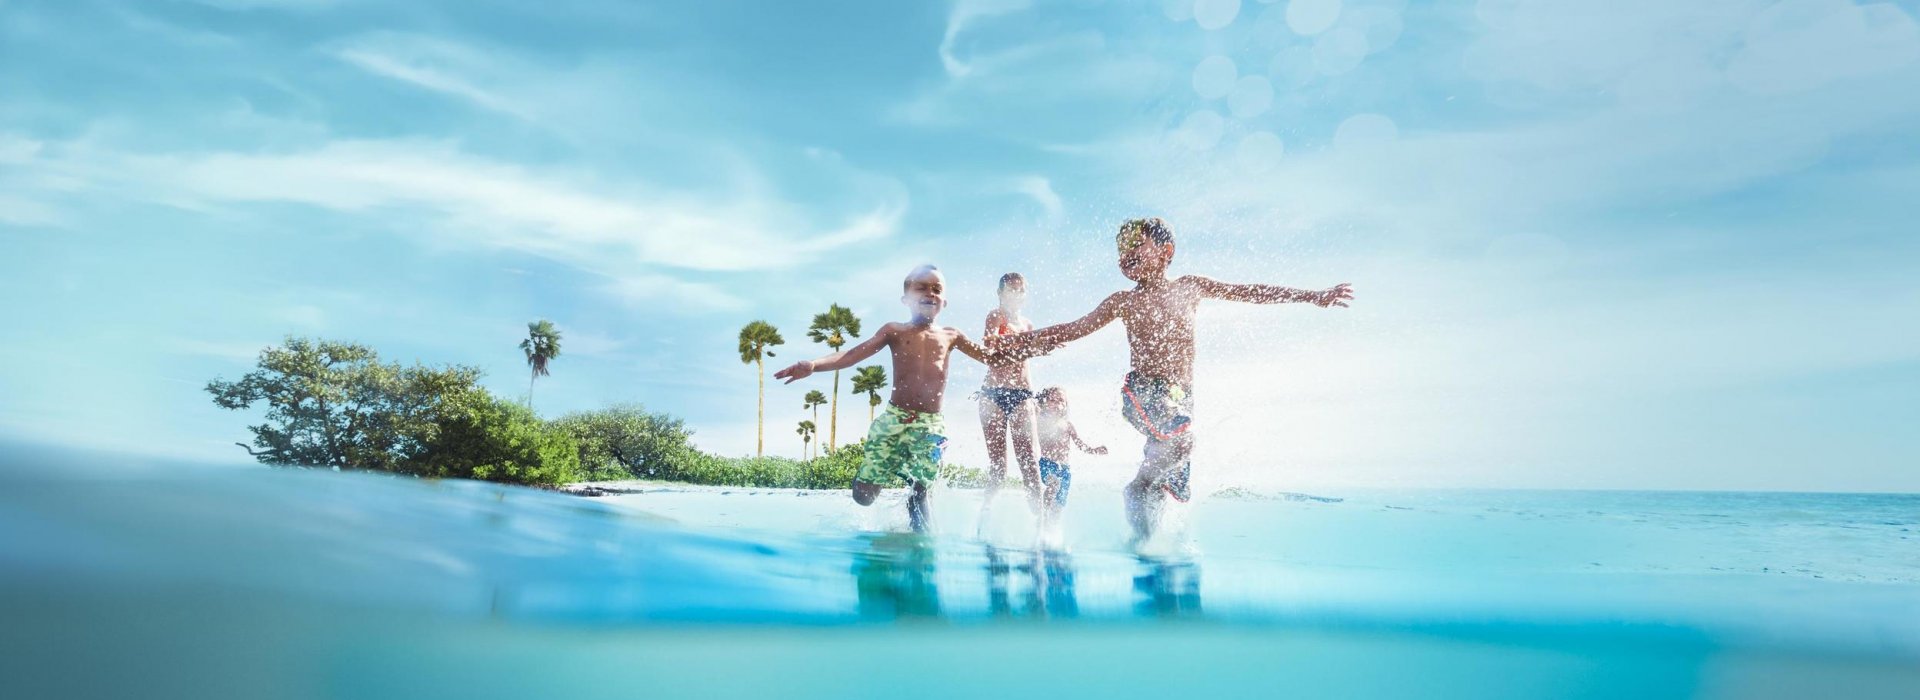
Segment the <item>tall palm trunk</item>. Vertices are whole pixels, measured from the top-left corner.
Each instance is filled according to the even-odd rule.
[[[817,426],[818,422],[818,408],[816,403],[812,408],[814,424]],[[814,448],[814,455],[816,459],[818,455],[818,448]],[[817,427],[815,432],[817,433]]]
[[[527,403],[530,410],[533,406],[533,394],[535,382],[538,376],[537,371],[530,371],[529,389]]]
[[[763,360],[755,359],[758,377],[757,424],[756,447],[756,456],[763,456],[764,452],[764,381],[765,377]]]
[[[830,412],[830,429],[829,438],[827,442],[827,447],[830,452],[837,443],[837,415],[838,383],[840,376],[840,370],[835,370],[834,375],[832,401],[832,406]]]

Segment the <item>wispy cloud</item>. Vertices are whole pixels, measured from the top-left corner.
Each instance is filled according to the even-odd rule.
[[[374,74],[459,98],[483,108],[529,121],[535,116],[529,107],[492,90],[475,84],[473,74],[484,69],[491,61],[474,49],[453,42],[424,37],[383,33],[358,38],[336,52],[340,59]]]
[[[756,191],[704,194],[676,192],[630,180],[609,180],[578,172],[544,171],[471,155],[448,143],[432,141],[334,141],[294,152],[126,153],[72,143],[52,154],[22,147],[12,149],[65,178],[135,198],[194,208],[273,202],[289,202],[361,214],[387,210],[425,217],[432,240],[452,248],[480,247],[532,254],[600,274],[615,282],[608,288],[621,298],[670,293],[706,308],[731,308],[738,300],[699,284],[672,280],[668,271],[731,271],[786,268],[805,263],[834,249],[893,235],[906,209],[905,188],[885,178],[845,168],[836,170],[855,194],[868,198],[868,208],[822,226],[805,207]]]

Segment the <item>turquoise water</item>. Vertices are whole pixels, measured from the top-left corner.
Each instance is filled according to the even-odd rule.
[[[1892,495],[1572,492],[1359,491],[1310,500],[1278,494],[1216,495],[1174,515],[1176,536],[1142,556],[1122,548],[1117,496],[1078,484],[1060,549],[1030,547],[1016,498],[1007,498],[975,537],[977,493],[936,493],[934,537],[891,532],[894,501],[859,510],[839,494],[679,488],[599,500],[460,481],[427,482],[370,475],[171,464],[68,452],[12,448],[0,461],[0,697],[977,697],[992,693],[1062,697],[1143,697],[1211,693],[1351,697],[1915,697],[1920,667],[1920,496]]]

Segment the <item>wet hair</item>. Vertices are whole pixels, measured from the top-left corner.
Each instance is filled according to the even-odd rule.
[[[1053,405],[1064,402],[1064,395],[1060,387],[1056,386],[1051,386],[1043,389],[1034,395],[1036,402],[1043,405]]]
[[[999,281],[998,290],[1003,291],[1011,284],[1017,281],[1024,284],[1024,276],[1017,272],[1009,272],[1001,276]]]
[[[1164,246],[1174,243],[1174,234],[1170,226],[1162,219],[1158,217],[1130,219],[1122,223],[1116,238],[1116,243],[1123,253],[1142,241],[1151,241],[1157,245]]]
[[[936,273],[941,272],[937,266],[930,264],[923,264],[910,271],[907,276],[903,279],[902,288],[904,293],[910,286],[912,281],[916,278],[931,273]]]

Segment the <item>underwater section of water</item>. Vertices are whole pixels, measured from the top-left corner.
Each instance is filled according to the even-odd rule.
[[[1752,496],[1749,506],[1707,495],[1369,494],[1339,501],[1249,497],[1210,499],[1189,515],[1200,546],[1143,556],[1106,544],[1118,533],[1101,493],[1078,494],[1067,548],[1032,548],[954,534],[918,535],[837,525],[838,513],[867,517],[834,494],[700,490],[658,504],[675,519],[649,514],[647,498],[599,499],[460,481],[423,481],[363,474],[170,464],[72,452],[12,449],[0,463],[0,697],[977,697],[991,693],[1108,698],[1220,693],[1352,697],[1912,697],[1920,684],[1920,563],[1900,559],[1920,501],[1907,497]],[[757,527],[724,526],[688,516],[746,508]],[[962,492],[941,492],[946,516],[973,507]],[[1749,541],[1723,532],[1728,514],[1756,530]],[[1785,557],[1808,565],[1776,576],[1767,561]],[[1761,548],[1762,555],[1710,551],[1723,542]]]

